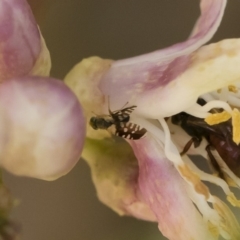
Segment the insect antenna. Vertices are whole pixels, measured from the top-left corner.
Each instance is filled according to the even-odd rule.
[[[120,110],[121,110],[130,102],[126,102]]]
[[[99,115],[92,111],[91,111],[95,116],[99,116]]]
[[[110,99],[109,94],[107,98],[108,98],[108,111],[110,115],[113,113],[110,108]],[[124,109],[124,107],[130,102],[126,102],[121,108],[122,109],[116,110],[119,111],[121,110]]]

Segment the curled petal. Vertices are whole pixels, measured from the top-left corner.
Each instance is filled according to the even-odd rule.
[[[82,155],[89,165],[91,169],[92,176],[97,192],[99,199],[105,204],[111,208],[120,215],[130,215],[142,219],[150,221],[156,221],[156,218],[149,206],[143,201],[141,194],[138,190],[138,166],[137,161],[129,145],[124,141],[114,141],[110,139],[101,140],[87,139]]]
[[[120,66],[128,65],[142,62],[151,61],[151,62],[169,59],[173,59],[179,56],[185,55],[194,51],[211,39],[214,34],[219,26],[223,16],[224,10],[226,6],[227,0],[201,0],[200,5],[201,15],[197,21],[191,34],[189,38],[184,42],[178,43],[167,48],[160,50],[154,51],[154,52],[135,57],[117,61],[113,65],[113,67]]]
[[[0,81],[11,78],[25,75],[30,72],[34,65],[41,51],[41,43],[40,34],[36,23],[34,17],[28,4],[26,0],[2,0],[0,3]]]
[[[67,86],[62,82],[56,79],[35,77],[24,77],[3,82],[0,87],[0,110],[1,114],[0,131],[1,132],[0,145],[0,164],[6,169],[14,174],[33,177],[48,180],[53,180],[69,172],[79,159],[83,147],[85,135],[85,121],[80,104],[75,96]]]
[[[207,42],[213,35],[218,27],[222,18],[226,3],[226,0],[201,0],[201,15],[190,37],[184,42],[177,44],[165,49],[137,57],[114,62],[111,67],[106,73],[102,79],[100,84],[100,88],[105,95],[110,96],[111,102],[115,109],[117,109],[123,105],[126,101],[130,102],[138,106],[137,111],[141,114],[152,118],[170,116],[178,111],[173,107],[173,109],[167,104],[169,96],[168,89],[176,89],[176,92],[181,92],[181,97],[189,89],[185,89],[177,79],[182,74],[190,67],[192,59],[191,53],[199,48],[203,44]],[[179,93],[176,99],[179,112]],[[189,105],[193,103],[197,97],[196,95],[193,102],[187,99]],[[172,105],[176,104],[171,102]]]

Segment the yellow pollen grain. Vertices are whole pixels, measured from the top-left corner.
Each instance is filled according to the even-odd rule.
[[[236,207],[240,207],[240,200],[237,199],[233,193],[231,193],[227,196],[227,200],[232,204],[232,206]]]
[[[233,141],[237,144],[239,144],[240,142],[240,113],[238,109],[234,108],[232,114],[232,118],[233,134]]]
[[[184,176],[187,180],[187,181],[191,182],[194,186],[194,188],[196,192],[205,196],[205,199],[209,199],[209,191],[207,187],[204,183],[202,183],[198,175],[191,170],[187,165],[181,165],[183,166],[178,166],[178,168],[182,176]]]
[[[229,85],[228,88],[229,92],[238,93],[238,88],[237,87],[233,85]]]
[[[233,178],[228,177],[230,176],[224,175],[224,178],[227,184],[231,187],[238,187],[236,183],[231,179]]]
[[[208,222],[208,228],[212,235],[213,235],[217,240],[219,236],[219,231],[217,227],[217,226],[210,222]]]
[[[229,112],[224,111],[220,113],[216,113],[212,114],[205,118],[205,122],[209,125],[213,125],[218,124],[222,122],[224,122],[230,119],[231,118],[231,114],[227,113]]]

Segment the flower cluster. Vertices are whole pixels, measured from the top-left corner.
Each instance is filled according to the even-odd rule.
[[[63,82],[45,76],[49,74],[50,64],[49,55],[31,12],[25,0],[0,0],[0,36],[1,50],[0,69],[1,73],[0,100],[1,121],[0,128],[1,166],[15,174],[50,180],[66,174],[75,165],[81,154],[91,167],[93,180],[100,200],[121,215],[129,215],[149,221],[157,221],[160,231],[170,240],[228,239],[236,240],[240,238],[240,227],[234,215],[226,204],[211,192],[204,182],[209,182],[221,188],[225,194],[229,204],[239,208],[240,203],[229,186],[240,187],[238,155],[239,150],[240,114],[238,110],[240,106],[239,90],[240,84],[240,39],[229,39],[202,47],[215,33],[221,21],[227,0],[201,0],[200,6],[201,14],[190,36],[186,41],[161,50],[133,58],[115,61],[94,57],[84,60],[75,66],[67,75]],[[134,140],[120,138],[105,130],[93,130],[88,123],[94,113],[103,118],[110,113],[108,109],[117,110],[122,108],[126,103],[130,106],[137,106],[129,116],[131,123],[141,126],[147,131],[143,138]],[[213,173],[207,173],[197,167],[186,154],[204,155],[213,169]],[[173,125],[173,115],[181,118],[177,125]],[[199,99],[204,100],[204,104],[199,104]],[[85,132],[87,136],[83,147]]]

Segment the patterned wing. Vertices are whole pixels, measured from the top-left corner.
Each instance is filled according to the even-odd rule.
[[[134,111],[137,106],[130,106],[132,107],[123,108],[123,109],[112,112],[110,110],[110,115],[111,115],[115,122],[128,122],[130,119],[130,114]]]
[[[116,123],[116,130],[115,135],[121,137],[128,139],[135,140],[137,140],[143,137],[147,131],[145,128],[141,128],[139,125],[129,122],[118,122],[120,123]]]

